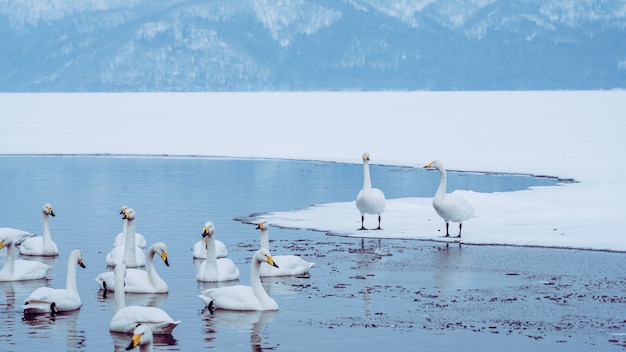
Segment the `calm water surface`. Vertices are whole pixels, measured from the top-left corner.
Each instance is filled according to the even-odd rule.
[[[93,279],[106,269],[105,257],[122,225],[118,210],[126,203],[137,211],[136,226],[150,244],[161,240],[168,245],[170,267],[157,262],[157,270],[171,288],[168,295],[127,295],[127,304],[157,305],[182,323],[171,336],[158,338],[155,350],[183,350],[215,349],[232,351],[263,350],[291,351],[336,350],[444,350],[465,349],[500,350],[504,343],[512,351],[563,350],[622,350],[626,344],[626,327],[624,254],[615,253],[506,247],[456,246],[404,240],[365,240],[327,236],[321,233],[270,228],[273,254],[295,253],[316,264],[310,276],[264,279],[264,284],[281,308],[278,312],[262,313],[206,312],[196,294],[212,285],[195,281],[195,271],[200,262],[192,260],[191,247],[199,239],[204,222],[211,219],[216,224],[216,237],[226,244],[230,257],[241,270],[240,283],[248,284],[249,261],[259,242],[257,229],[233,219],[255,213],[303,208],[312,204],[353,200],[362,185],[362,165],[299,161],[153,157],[54,156],[0,156],[1,204],[0,225],[41,233],[41,205],[50,201],[57,216],[50,219],[51,233],[61,252],[58,258],[44,260],[55,267],[48,281],[0,283],[0,350],[10,351],[46,349],[57,351],[100,351],[121,350],[128,344],[129,336],[109,333],[108,325],[114,311],[112,294],[104,298]],[[78,284],[83,306],[79,311],[52,317],[45,315],[25,318],[20,308],[24,299],[38,286],[64,287],[68,253],[75,248],[82,249],[87,269],[78,269]],[[387,198],[432,196],[439,182],[438,173],[415,168],[371,165],[373,184],[385,191]],[[469,189],[480,192],[507,191],[557,184],[554,179],[514,175],[488,175],[472,173],[449,173],[449,189]],[[0,251],[2,266],[6,251]]]

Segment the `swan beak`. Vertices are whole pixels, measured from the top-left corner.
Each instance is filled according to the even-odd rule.
[[[133,334],[131,341],[126,350],[131,350],[140,345],[141,335],[142,334]]]
[[[267,256],[267,263],[277,268],[278,268],[280,267],[276,264],[271,256]]]
[[[434,164],[432,162],[427,165],[422,168],[432,168],[432,164]]]
[[[50,215],[54,217],[55,217],[55,215],[52,209],[53,208],[49,208],[48,213]]]
[[[78,260],[78,262],[77,262],[79,266],[83,267],[81,268],[86,268],[86,267],[83,261],[82,260]]]
[[[210,234],[210,230],[209,227],[205,227],[202,234],[202,237],[205,237],[209,235]]]
[[[256,228],[257,229],[263,229],[265,226],[264,227],[265,223],[266,222],[262,221],[260,222],[259,222]]]
[[[4,241],[0,241],[0,248],[1,250],[4,246]]]
[[[166,265],[167,266],[169,266],[168,257],[167,259],[167,254],[164,250],[161,255],[161,258]]]

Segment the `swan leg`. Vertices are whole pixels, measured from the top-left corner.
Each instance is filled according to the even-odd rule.
[[[364,226],[364,215],[362,215],[361,218],[362,225],[360,229],[357,230],[366,230],[366,228]]]
[[[381,223],[381,217],[379,214],[378,219],[378,228],[377,226],[376,230],[382,230],[380,225]]]
[[[54,302],[53,301],[50,305],[50,309],[51,315],[52,317],[56,316],[57,311],[56,307],[56,303]]]
[[[449,232],[449,223],[450,222],[446,221],[446,233],[445,237],[450,237]]]
[[[459,232],[458,236],[456,236],[457,238],[461,238],[462,223],[459,223]]]
[[[214,307],[213,309],[214,303],[212,300],[208,305],[207,308],[212,315],[214,312]]]

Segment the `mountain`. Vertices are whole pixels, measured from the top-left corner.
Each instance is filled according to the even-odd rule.
[[[0,0],[0,92],[143,91],[210,91],[413,90],[493,90],[626,89],[626,0],[243,0],[227,1],[219,0]]]

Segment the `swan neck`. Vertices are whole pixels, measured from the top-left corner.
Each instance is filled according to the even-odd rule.
[[[267,293],[264,288],[261,281],[260,274],[260,268],[261,262],[253,259],[251,266],[250,275],[251,286],[254,294],[256,296],[263,307],[267,307],[273,300]]]
[[[263,229],[260,231],[261,235],[261,247],[267,250],[271,249],[269,247],[269,242],[268,229]]]
[[[12,274],[14,270],[15,254],[12,243],[9,243],[5,245],[7,251],[7,255],[4,267],[3,267],[2,271],[5,272]]]
[[[207,254],[205,267],[204,274],[205,280],[217,280],[218,276],[217,265],[217,258],[216,251],[215,240],[212,235],[208,235],[207,242]]]
[[[363,185],[363,189],[371,189],[372,185],[371,184],[370,172],[369,167],[369,163],[366,161],[364,161],[363,164],[363,172],[364,178]]]
[[[42,229],[42,233],[43,247],[46,248],[46,244],[51,240],[51,237],[49,225],[49,216],[47,213],[43,213]]]
[[[438,170],[441,176],[440,179],[440,183],[436,193],[435,198],[442,199],[446,192],[447,176],[447,174],[445,169],[440,168]]]
[[[123,260],[127,267],[137,267],[137,264],[135,252],[135,221],[128,219],[127,222],[127,229],[125,239],[125,246]]]
[[[76,277],[77,257],[74,255],[70,255],[68,262],[67,274],[66,283],[66,290],[76,296],[78,296],[77,284]]]
[[[116,271],[115,272],[114,298],[115,306],[115,311],[116,313],[121,309],[125,308],[125,277],[122,272]]]

